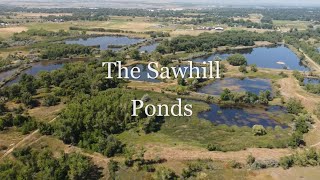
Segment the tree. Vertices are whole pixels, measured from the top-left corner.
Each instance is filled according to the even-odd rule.
[[[141,59],[140,53],[138,49],[133,49],[135,50],[131,51],[130,56],[132,59],[139,60]]]
[[[245,57],[243,55],[239,54],[235,54],[230,56],[227,58],[227,60],[231,65],[236,66],[247,65],[247,61]]]
[[[250,67],[252,72],[257,72],[258,70],[258,69],[256,64],[252,64]]]
[[[262,136],[266,134],[267,133],[265,129],[262,125],[255,125],[252,127],[252,131],[255,136]]]
[[[294,98],[290,98],[286,104],[286,106],[288,113],[294,114],[298,115],[298,114],[303,112],[304,107],[302,106],[301,101],[298,100]]]
[[[60,98],[59,98],[54,95],[50,95],[52,94],[49,95],[44,98],[44,102],[43,102],[45,107],[46,105],[47,107],[52,106],[59,104],[60,100]]]
[[[288,143],[288,147],[289,146],[293,148],[299,147],[300,145],[304,143],[303,138],[303,136],[301,132],[294,132],[290,138]]]
[[[241,65],[239,68],[239,71],[243,73],[247,73],[247,70],[245,65]]]
[[[224,101],[228,101],[232,99],[232,94],[230,90],[226,88],[227,89],[224,89],[222,93],[220,95],[221,100]]]

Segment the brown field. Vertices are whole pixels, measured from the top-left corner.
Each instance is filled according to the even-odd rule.
[[[61,103],[59,105],[47,107],[42,106],[38,107],[28,110],[29,115],[33,117],[38,121],[43,122],[47,122],[51,120],[56,117],[61,110],[65,107],[65,104]]]
[[[22,26],[14,26],[16,27],[12,27],[0,28],[0,40],[1,38],[3,39],[7,39],[11,37],[14,33],[18,33],[24,31],[25,31],[29,28]]]

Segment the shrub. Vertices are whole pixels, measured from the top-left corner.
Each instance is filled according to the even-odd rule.
[[[118,162],[114,161],[115,160],[110,160],[108,164],[108,168],[110,177],[111,179],[115,179],[115,174],[118,170],[119,169]]]
[[[183,169],[182,176],[182,177],[187,178],[194,176],[196,176],[197,171],[198,172],[201,172],[202,170],[202,168],[200,164],[196,163],[191,163],[193,164],[189,164],[188,167],[188,168]]]
[[[252,165],[255,161],[255,157],[253,157],[250,153],[249,157],[248,155],[246,161],[248,165]]]
[[[154,177],[155,180],[174,180],[178,179],[178,176],[170,169],[163,167],[162,167],[158,169],[157,170]]]
[[[281,71],[279,74],[282,78],[287,78],[289,76],[287,74]]]
[[[235,162],[237,161],[233,160],[229,162],[230,167],[236,169],[240,169],[244,166],[239,162]]]
[[[230,64],[234,66],[247,65],[247,61],[245,57],[243,55],[239,54],[235,54],[230,56],[227,58],[227,60]]]
[[[295,148],[299,146],[304,143],[303,138],[303,136],[301,132],[294,132],[290,138],[288,142],[288,146],[293,147],[291,148]]]
[[[252,64],[250,67],[252,72],[257,72],[258,71],[257,66],[256,64]]]
[[[287,111],[292,114],[294,114],[298,115],[298,114],[303,112],[304,107],[302,106],[301,101],[298,100],[294,98],[290,98],[286,104]]]
[[[212,144],[208,144],[207,147],[208,151],[221,151],[221,149],[218,145]]]
[[[247,73],[247,70],[245,65],[241,65],[239,68],[239,71],[243,73]]]
[[[52,135],[54,131],[54,128],[52,127],[53,126],[47,123],[40,123],[39,126],[39,132],[43,135]]]
[[[281,157],[280,159],[280,163],[279,161],[280,166],[284,168],[284,169],[288,169],[293,166],[294,162],[292,156],[284,156],[286,157]]]
[[[266,134],[267,133],[265,128],[261,125],[255,125],[252,127],[252,131],[255,136],[262,136]]]
[[[304,80],[304,78],[303,73],[302,75],[299,71],[295,70],[293,71],[293,75],[299,82],[303,82]]]
[[[48,106],[47,107],[56,105],[60,102],[60,98],[54,95],[49,95],[45,97],[44,100],[44,106]]]

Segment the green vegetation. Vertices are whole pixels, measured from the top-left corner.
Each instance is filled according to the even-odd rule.
[[[192,52],[205,51],[212,51],[212,48],[216,48],[220,46],[237,46],[241,45],[246,46],[250,46],[254,45],[254,41],[267,41],[275,43],[281,40],[280,34],[268,32],[266,33],[259,33],[244,31],[224,31],[226,32],[210,34],[212,33],[203,33],[196,37],[190,36],[182,36],[174,38],[170,41],[164,41],[157,47],[157,51],[162,53],[164,52],[168,53],[172,53],[180,51]]]
[[[266,134],[267,133],[265,129],[262,125],[254,125],[252,128],[253,134],[256,136],[262,136]]]
[[[320,152],[317,152],[317,150],[313,148],[300,152],[298,152],[292,155],[283,157],[280,160],[280,166],[284,168],[284,169],[288,169],[293,166],[299,166],[303,167],[310,166],[316,166],[320,165]]]
[[[220,95],[220,99],[223,101],[230,101],[239,104],[243,103],[246,104],[263,104],[267,105],[268,104],[270,100],[272,100],[271,92],[267,90],[268,91],[261,91],[259,95],[259,96],[253,93],[249,92],[232,92],[228,89],[224,89],[224,90]]]
[[[227,58],[227,60],[231,65],[236,66],[247,65],[247,61],[245,57],[243,55],[239,54],[235,54],[230,56]]]
[[[34,150],[29,147],[24,148],[13,151],[14,160],[8,160],[0,164],[0,179],[95,179],[101,177],[101,174],[93,164],[88,158],[76,153],[68,154],[63,154],[58,158],[54,157],[52,152],[47,149],[43,149],[39,151]]]

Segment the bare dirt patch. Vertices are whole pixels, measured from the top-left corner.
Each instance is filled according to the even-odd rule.
[[[174,147],[154,145],[148,145],[146,149],[147,149],[145,156],[148,160],[148,158],[153,159],[151,158],[158,157],[163,158],[169,161],[172,160],[177,161],[175,160],[182,161],[188,160],[207,159],[218,160],[225,161],[234,160],[245,163],[247,156],[251,154],[255,157],[260,160],[269,159],[273,159],[277,160],[281,157],[290,154],[292,150],[286,149],[277,149],[255,148],[250,148],[246,150],[231,152],[211,152],[205,149],[194,148],[186,147]]]

